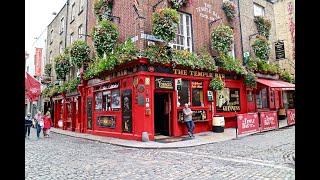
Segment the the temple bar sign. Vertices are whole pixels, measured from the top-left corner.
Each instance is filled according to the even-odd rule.
[[[155,77],[155,88],[158,89],[174,89],[174,82],[173,78],[159,77]]]
[[[276,60],[285,59],[285,55],[284,42],[282,41],[279,41],[275,42],[275,50]]]

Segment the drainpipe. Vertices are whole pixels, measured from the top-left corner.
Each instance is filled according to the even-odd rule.
[[[69,6],[68,8],[69,2],[69,0],[67,0],[66,3],[66,11],[65,26],[65,49],[67,46],[67,31],[68,17],[68,10]]]
[[[244,53],[243,48],[243,43],[242,38],[243,40],[242,33],[242,29],[241,24],[243,23],[241,23],[240,8],[240,0],[236,1],[238,2],[238,14],[239,20],[240,34],[240,38],[241,44],[240,42],[242,54],[241,56],[242,58],[242,64],[244,67],[245,64],[243,54]]]
[[[89,0],[87,0],[86,3],[86,18],[85,16],[86,19],[85,32],[86,30],[85,35],[86,33],[85,38],[85,40],[88,44],[87,40],[88,28],[87,30],[88,26],[88,8]]]

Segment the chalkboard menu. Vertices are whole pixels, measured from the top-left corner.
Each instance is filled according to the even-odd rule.
[[[132,90],[130,89],[126,89],[128,90],[122,90],[121,107],[122,105],[122,131],[125,132],[132,132]]]
[[[284,42],[282,41],[278,41],[276,42],[275,43],[275,48],[276,60],[283,59],[285,59],[285,53]]]

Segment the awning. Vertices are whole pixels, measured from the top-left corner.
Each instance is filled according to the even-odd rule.
[[[25,97],[28,98],[29,98],[29,102],[36,101],[37,101],[39,97],[41,94],[41,83],[36,79],[29,74],[30,73],[25,72]]]
[[[275,80],[265,79],[257,78],[257,82],[265,85],[270,87],[272,91],[273,90],[295,90],[295,84],[290,83],[283,81],[279,80]]]

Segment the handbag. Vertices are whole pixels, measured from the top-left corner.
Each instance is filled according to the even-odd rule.
[[[42,129],[44,125],[44,123],[42,119],[39,123],[39,124],[41,127]]]

